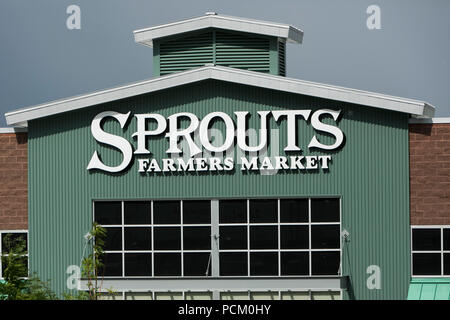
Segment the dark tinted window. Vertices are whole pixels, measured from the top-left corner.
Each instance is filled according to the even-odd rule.
[[[248,274],[248,269],[247,254],[246,252],[232,253],[227,253],[221,252],[219,257],[220,263],[220,276],[244,276]]]
[[[309,252],[281,252],[281,275],[309,275]]]
[[[17,276],[20,277],[27,277],[28,275],[28,260],[27,256],[23,256],[19,258],[20,264],[25,267],[25,268],[17,272]],[[7,260],[4,260],[1,265],[2,265],[2,272],[4,278],[5,276],[5,271],[8,266],[8,264]]]
[[[106,234],[105,243],[103,249],[107,251],[110,250],[122,250],[122,228],[118,227],[106,227],[105,230],[106,230]]]
[[[250,226],[250,249],[274,249],[278,248],[278,228],[275,226]]]
[[[331,199],[311,199],[311,222],[339,222],[340,218],[340,207],[338,198]]]
[[[311,225],[311,245],[313,249],[338,249],[340,246],[340,231],[338,225]]]
[[[281,234],[280,236],[281,240],[281,249],[307,249],[309,246],[309,227],[301,225],[301,226],[282,225],[280,228]]]
[[[183,201],[183,224],[209,224],[211,221],[211,201]]]
[[[446,250],[450,250],[450,229],[443,229],[443,249]]]
[[[181,216],[180,201],[153,201],[153,224],[181,224]]]
[[[105,253],[102,260],[104,264],[104,276],[122,276],[122,254],[118,253]]]
[[[154,276],[181,276],[181,254],[177,253],[155,253],[154,256],[155,263],[154,264]]]
[[[138,201],[140,202],[124,202],[124,216],[125,224],[151,224],[151,202]]]
[[[450,253],[444,253],[444,275],[450,275]]]
[[[179,227],[154,227],[154,246],[155,250],[181,250],[181,231]]]
[[[95,202],[94,207],[94,220],[98,223],[102,225],[118,225],[122,224],[121,209],[121,202],[117,201],[113,202],[105,202],[101,201],[99,202]]]
[[[211,232],[210,227],[183,227],[183,237],[184,239],[183,244],[185,250],[207,250],[211,249]]]
[[[151,254],[137,253],[125,253],[125,276],[151,276]]]
[[[308,199],[281,199],[280,202],[280,222],[308,222],[309,211],[308,206]]]
[[[340,258],[340,252],[312,252],[312,275],[336,275],[338,274]]]
[[[151,228],[139,227],[125,227],[124,231],[125,241],[125,250],[151,250]]]
[[[219,223],[247,223],[247,200],[219,200]]]
[[[184,276],[206,276],[206,272],[208,269],[208,275],[211,275],[211,270],[212,268],[210,258],[210,253],[185,253],[183,258],[184,262]]]
[[[27,251],[27,234],[25,233],[5,233],[1,235],[2,239],[1,238],[2,244],[2,252],[6,254],[12,250],[16,250]]]
[[[413,251],[421,250],[425,251],[426,250],[441,250],[441,229],[412,229]]]
[[[434,254],[426,253],[413,253],[413,275],[441,275],[441,254],[439,253]]]
[[[275,198],[274,200],[250,200],[250,223],[268,223],[277,222],[278,218],[278,202]]]
[[[250,275],[260,276],[267,275],[278,275],[278,252],[250,252]]]
[[[247,249],[247,226],[221,226],[219,229],[220,239],[219,237],[220,245],[220,249]]]

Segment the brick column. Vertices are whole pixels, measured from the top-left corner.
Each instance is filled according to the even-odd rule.
[[[450,225],[450,123],[443,124],[409,124],[410,186],[410,214],[411,225]]]
[[[28,218],[27,177],[27,133],[1,133],[0,136],[0,230],[11,230],[28,229]]]

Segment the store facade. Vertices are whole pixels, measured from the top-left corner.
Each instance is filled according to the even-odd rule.
[[[59,293],[68,290],[69,266],[79,266],[87,241],[85,236],[95,221],[107,229],[104,288],[112,288],[124,298],[184,299],[403,299],[407,298],[411,277],[410,178],[410,118],[431,118],[435,108],[423,102],[285,78],[285,43],[301,43],[303,32],[291,26],[209,14],[197,19],[135,31],[135,41],[154,47],[155,78],[134,84],[6,113],[7,124],[27,127],[29,267],[43,279],[50,279],[53,289]],[[445,249],[439,250],[444,260]]]

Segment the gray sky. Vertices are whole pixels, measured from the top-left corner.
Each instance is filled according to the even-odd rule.
[[[145,1],[141,0],[0,0],[0,127],[6,126],[4,113],[13,110],[79,94],[86,93],[152,77],[152,49],[135,43],[133,39],[133,30],[203,15],[206,11],[213,11],[223,14],[272,21],[294,25],[304,31],[303,45],[287,45],[287,73],[289,77],[371,91],[427,101],[436,107],[436,117],[450,117],[450,1],[446,0],[269,0],[250,1],[236,0]],[[81,30],[69,30],[66,26],[67,17],[66,8],[73,4],[81,7]],[[381,30],[369,30],[365,22],[370,15],[366,13],[367,7],[374,4],[381,8]]]

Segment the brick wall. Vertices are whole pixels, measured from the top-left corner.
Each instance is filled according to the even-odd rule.
[[[450,123],[448,124],[410,124],[409,128],[410,160],[410,197],[411,225],[450,225]]]
[[[27,133],[0,133],[0,230],[9,230],[28,229],[27,192]]]

